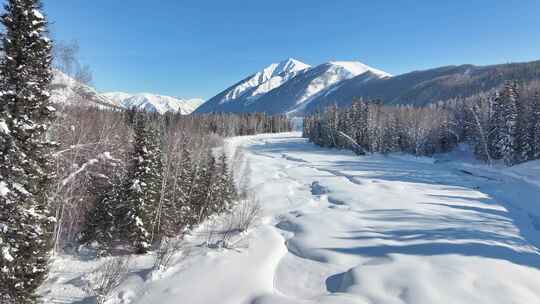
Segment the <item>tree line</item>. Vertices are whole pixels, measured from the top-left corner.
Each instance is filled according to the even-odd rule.
[[[91,244],[98,247],[100,254],[110,253],[115,246],[139,253],[147,252],[153,243],[159,242],[164,237],[173,237],[181,235],[210,216],[230,210],[237,198],[236,186],[228,162],[227,155],[222,151],[217,153],[220,141],[213,142],[205,135],[202,142],[195,143],[197,133],[192,133],[189,129],[176,124],[175,121],[183,121],[181,117],[161,117],[140,112],[129,111],[126,116],[127,123],[133,134],[129,150],[125,156],[126,161],[110,168],[105,168],[106,172],[89,174],[86,181],[90,195],[97,194],[93,199],[94,205],[87,212],[84,224],[81,228],[81,239],[73,239],[77,243]],[[212,117],[202,117],[202,121],[212,120]],[[200,118],[187,118],[192,121],[196,121]],[[226,118],[222,115],[218,121],[222,121]]]
[[[490,163],[499,160],[509,166],[540,158],[540,84],[536,81],[524,83],[508,80],[502,89],[495,92],[478,94],[468,98],[458,98],[422,107],[408,105],[386,106],[380,101],[355,100],[350,107],[339,108],[334,105],[305,117],[304,121],[303,136],[319,146],[341,148],[354,148],[358,153],[373,152],[387,153],[394,152],[402,152],[427,156],[451,151],[457,145],[464,142],[473,146],[476,157]]]

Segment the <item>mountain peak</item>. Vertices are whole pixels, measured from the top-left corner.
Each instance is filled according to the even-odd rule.
[[[342,68],[346,70],[355,76],[366,73],[367,72],[371,72],[381,77],[391,77],[392,75],[381,70],[376,69],[369,66],[358,61],[332,61],[328,63],[329,65],[336,66]]]
[[[289,58],[287,59],[282,61],[278,64],[277,65],[274,74],[280,74],[284,72],[297,72],[311,67],[311,66],[293,58]]]
[[[377,79],[389,77],[388,73],[372,68],[360,62],[336,61],[322,64],[316,67],[312,67],[294,58],[288,58],[278,63],[274,63],[218,94],[197,109],[198,113],[229,111],[227,112],[241,111],[275,113],[287,113],[293,110],[303,107],[314,98],[327,93],[331,90],[337,89],[342,81],[350,79],[362,74],[369,72],[370,79]]]
[[[293,58],[289,58],[278,63],[273,63],[234,86],[229,88],[225,91],[218,95],[219,99],[218,104],[225,104],[234,100],[244,98],[250,102],[253,102],[262,95],[278,87],[301,72],[311,67],[310,66]]]

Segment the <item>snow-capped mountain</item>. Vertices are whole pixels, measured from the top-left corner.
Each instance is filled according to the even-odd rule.
[[[169,111],[186,115],[191,113],[205,101],[199,98],[189,99],[183,99],[167,96],[146,93],[138,94],[132,94],[121,92],[99,93],[93,88],[79,82],[73,78],[58,70],[53,70],[53,79],[51,87],[51,98],[54,103],[61,104],[97,107],[116,108],[124,109],[135,108],[152,112],[157,112],[162,114]]]
[[[105,92],[107,93],[102,93],[101,96],[103,96],[106,98],[107,98],[112,101],[115,105],[120,106],[123,101],[133,96],[133,94],[131,94],[123,92]]]
[[[377,79],[391,77],[388,73],[372,68],[359,62],[351,62],[339,61],[326,63],[313,68],[292,58],[277,64],[273,64],[238,83],[212,98],[197,109],[196,113],[221,112],[265,112],[270,114],[299,112],[315,97],[333,88],[344,80],[363,74],[369,73],[370,78]]]
[[[117,105],[110,99],[100,94],[93,88],[79,82],[73,78],[58,70],[53,70],[53,78],[51,86],[51,99],[54,103],[61,104],[107,107],[116,107]]]
[[[476,94],[493,92],[502,88],[507,79],[518,79],[523,82],[539,81],[540,73],[530,71],[540,71],[540,60],[531,62],[502,64],[483,66],[477,66],[468,64],[455,66],[448,66],[419,71],[415,71],[388,78],[374,80],[370,77],[366,78],[367,74],[363,74],[340,83],[338,88],[315,97],[303,111],[307,113],[335,104],[339,106],[348,106],[355,98],[362,97],[368,99],[378,99],[389,105],[406,104],[423,106],[440,101],[444,101],[456,98],[466,98]]]
[[[237,84],[224,92],[223,96],[220,96],[219,104],[227,103],[236,100],[240,98],[244,98],[249,101],[254,101],[262,95],[278,87],[288,80],[295,76],[300,72],[309,68],[310,66],[294,59],[291,58],[279,63],[274,63]]]
[[[199,98],[189,99],[182,99],[174,97],[147,93],[134,94],[134,95],[122,92],[111,92],[109,93],[104,93],[101,95],[113,101],[117,106],[128,109],[135,108],[151,112],[157,112],[161,114],[168,112],[180,113],[181,114],[186,115],[191,113],[205,101]]]

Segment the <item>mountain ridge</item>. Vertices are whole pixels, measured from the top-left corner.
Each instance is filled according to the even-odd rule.
[[[107,92],[100,94],[112,100],[117,106],[127,109],[131,109],[133,108],[163,114],[167,112],[178,113],[185,115],[191,114],[194,110],[204,102],[204,100],[199,98],[192,98],[188,99],[151,93],[142,93],[132,94],[118,91],[116,92]]]
[[[346,61],[332,61],[313,67],[294,59],[290,58],[278,64],[272,64],[266,68],[249,76],[243,80],[233,85],[207,101],[194,112],[197,113],[224,112],[263,112],[271,114],[288,113],[300,107],[305,107],[305,102],[309,102],[312,97],[344,80],[349,79],[364,73],[370,72],[373,78],[381,78],[392,77],[388,73],[370,67],[360,62]],[[261,78],[260,75],[267,75],[269,68],[288,65],[284,63],[293,62],[296,68],[275,73],[270,77]],[[231,92],[242,92],[242,94],[231,94]],[[250,89],[244,89],[250,85]],[[274,85],[272,81],[278,82]]]

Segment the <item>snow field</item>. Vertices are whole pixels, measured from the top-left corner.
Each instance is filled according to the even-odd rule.
[[[134,258],[138,266],[108,304],[193,303],[253,304],[326,303],[398,304],[467,303],[540,303],[540,223],[536,166],[535,162],[510,169],[490,168],[477,164],[467,164],[453,155],[439,156],[437,160],[399,155],[358,157],[347,151],[330,150],[316,147],[300,137],[299,133],[238,137],[228,140],[224,149],[231,155],[242,148],[245,158],[242,166],[249,167],[249,189],[256,194],[263,207],[260,223],[233,249],[210,249],[199,246],[203,240],[196,234],[187,240],[191,247],[188,255],[179,254],[171,267],[163,272],[148,276],[148,256]],[[49,295],[62,295],[62,299],[50,303],[83,303],[74,283],[93,261],[70,260],[64,257],[56,259],[51,283],[46,287]],[[62,265],[79,274],[70,276],[60,270]],[[519,178],[523,171],[529,183]]]

